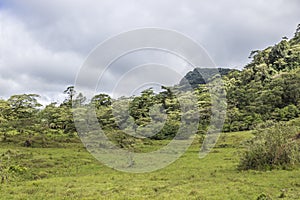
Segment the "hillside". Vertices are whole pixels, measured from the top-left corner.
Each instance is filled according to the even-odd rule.
[[[250,55],[252,61],[240,72],[234,71],[223,78],[226,82],[228,106],[227,119],[224,129],[228,131],[237,130],[244,130],[251,129],[258,124],[269,120],[282,121],[287,121],[299,116],[300,102],[300,45],[299,41],[300,35],[299,26],[293,38],[289,40],[285,38],[275,45],[262,50],[252,51]]]

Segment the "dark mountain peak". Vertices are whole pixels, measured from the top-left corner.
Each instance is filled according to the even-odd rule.
[[[191,85],[192,88],[197,88],[199,84],[204,84],[208,83],[211,79],[212,78],[217,75],[220,75],[221,77],[227,75],[229,72],[234,71],[235,71],[235,69],[223,68],[195,68],[194,70],[187,73],[184,78],[180,81],[179,86],[182,88],[184,88],[188,86],[189,85]]]

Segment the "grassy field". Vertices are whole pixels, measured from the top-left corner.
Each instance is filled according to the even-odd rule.
[[[239,160],[239,152],[243,150],[240,144],[247,139],[252,137],[251,132],[241,132],[223,134],[218,143],[211,153],[203,159],[198,159],[199,143],[195,142],[183,156],[168,167],[151,173],[133,174],[116,171],[105,166],[93,158],[80,143],[69,143],[58,148],[27,148],[11,144],[1,143],[0,153],[9,157],[10,162],[16,166],[25,167],[23,171],[18,171],[15,176],[11,175],[4,183],[0,184],[0,199],[39,199],[157,199],[261,199],[268,199],[259,197],[267,196],[273,199],[300,199],[300,169],[288,170],[276,170],[263,172],[259,171],[238,171],[237,167]]]

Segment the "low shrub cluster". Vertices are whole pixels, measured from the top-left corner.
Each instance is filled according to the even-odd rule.
[[[288,126],[283,124],[279,124],[271,128],[259,131],[257,133],[256,137],[255,137],[246,143],[246,151],[242,153],[241,159],[239,165],[239,170],[247,170],[251,169],[258,170],[270,170],[278,168],[283,169],[294,167],[300,163],[300,154],[299,149],[300,140],[298,136],[299,129],[295,126]]]

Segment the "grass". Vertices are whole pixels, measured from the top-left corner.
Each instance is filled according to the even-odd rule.
[[[195,142],[182,157],[164,169],[149,173],[135,174],[121,172],[108,168],[93,158],[80,143],[70,143],[59,148],[27,148],[1,142],[0,153],[13,152],[11,158],[11,164],[26,167],[26,172],[13,177],[3,184],[0,184],[0,199],[39,199],[156,199],[254,199],[263,194],[274,199],[300,199],[300,169],[290,170],[276,170],[264,172],[258,171],[238,171],[237,167],[239,160],[239,152],[243,150],[240,144],[245,140],[252,137],[251,132],[223,133],[216,146],[209,155],[202,159],[198,159],[199,143]]]

